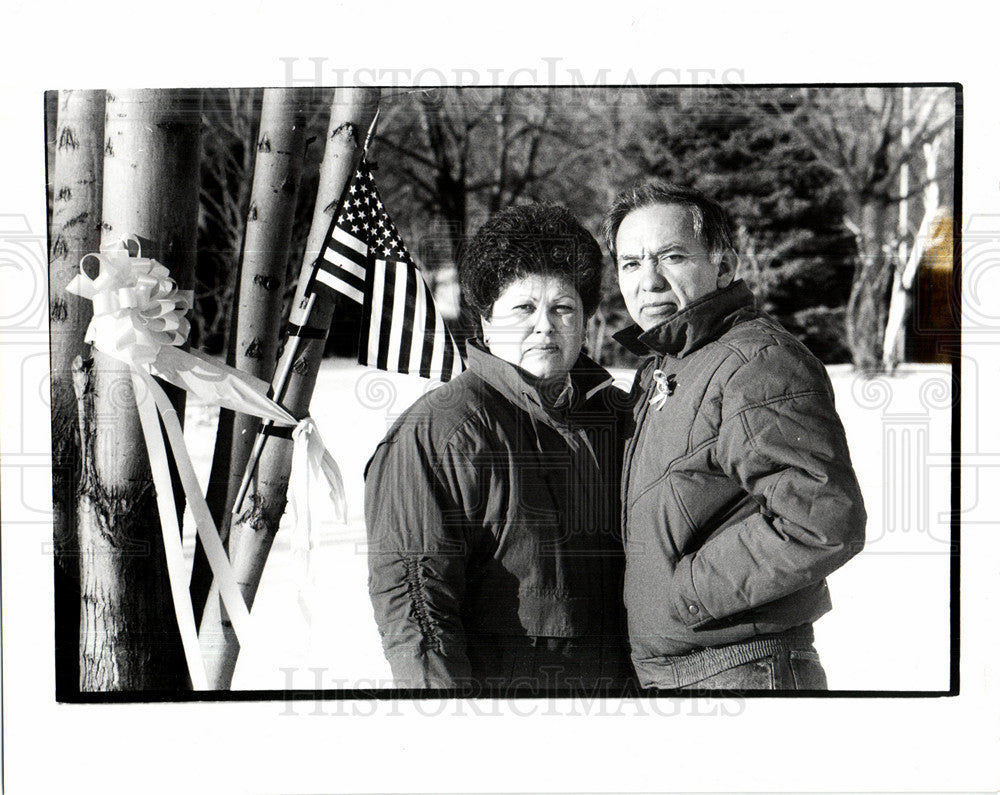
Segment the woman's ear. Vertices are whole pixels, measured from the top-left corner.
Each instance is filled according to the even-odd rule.
[[[490,340],[487,333],[487,328],[489,323],[489,319],[483,316],[480,316],[480,320],[481,334],[483,341],[485,345],[489,346]]]
[[[736,253],[730,249],[723,252],[719,262],[719,273],[717,279],[717,287],[721,289],[730,285],[734,279],[738,263],[738,258]]]

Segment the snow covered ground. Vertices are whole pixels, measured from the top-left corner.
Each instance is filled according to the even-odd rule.
[[[829,367],[869,516],[867,549],[829,578],[835,609],[816,624],[817,644],[833,690],[940,690],[948,688],[949,652],[949,536],[951,373],[948,366],[905,365],[892,377],[860,378],[847,366]],[[417,377],[389,374],[334,358],[323,363],[311,408],[327,446],[340,465],[345,480],[349,517],[345,526],[326,516],[314,521],[314,547],[307,579],[303,559],[292,552],[287,523],[282,525],[269,558],[251,616],[266,644],[242,652],[233,683],[233,690],[391,687],[389,668],[383,657],[367,594],[362,472],[365,462],[395,417],[433,384]],[[216,412],[189,401],[185,433],[203,482],[209,470]],[[189,558],[194,547],[191,521],[186,522],[185,543]],[[628,371],[617,373],[623,386],[631,379]],[[309,620],[299,602],[308,604]]]

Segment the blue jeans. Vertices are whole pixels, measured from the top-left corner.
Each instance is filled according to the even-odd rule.
[[[517,688],[539,691],[554,689],[581,689],[608,688],[612,693],[620,695],[635,689],[635,682],[629,662],[627,647],[624,637],[615,635],[562,638],[494,635],[483,633],[467,633],[467,651],[474,683],[484,687]]]
[[[790,690],[827,690],[826,675],[812,641],[811,627],[802,627],[783,633],[755,638],[726,646],[701,649],[688,654],[636,661],[642,687],[677,689]]]

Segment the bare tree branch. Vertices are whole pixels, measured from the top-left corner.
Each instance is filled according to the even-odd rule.
[[[405,157],[430,169],[434,169],[438,168],[438,163],[410,147],[401,146],[391,139],[380,134],[376,136],[376,141],[380,144],[384,145]]]

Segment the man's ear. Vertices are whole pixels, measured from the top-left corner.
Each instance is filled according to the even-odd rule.
[[[732,282],[735,276],[738,262],[738,258],[736,254],[733,250],[729,249],[722,253],[719,263],[719,272],[717,280],[717,287],[721,289],[729,286]]]

